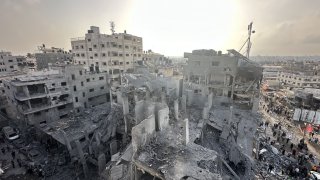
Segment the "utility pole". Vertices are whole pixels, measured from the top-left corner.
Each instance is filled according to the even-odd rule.
[[[249,59],[250,52],[252,43],[251,42],[251,34],[255,33],[254,29],[253,31],[252,28],[253,22],[251,22],[248,26],[248,37],[247,48],[246,57]]]
[[[240,53],[242,49],[247,43],[247,48],[245,54],[245,56],[249,59],[250,52],[252,43],[251,42],[251,35],[256,32],[254,31],[256,30],[252,30],[253,22],[251,22],[248,26],[248,37],[240,49],[239,51]]]
[[[115,25],[114,21],[110,21],[110,28],[112,29],[110,29],[112,33],[112,36],[115,32]]]

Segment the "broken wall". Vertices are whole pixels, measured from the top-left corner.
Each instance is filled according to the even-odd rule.
[[[155,114],[156,128],[157,131],[160,131],[164,129],[169,126],[169,107],[167,105],[163,104],[157,103],[155,110]]]
[[[208,96],[207,94],[209,93],[205,92],[207,93],[196,92],[193,90],[188,89],[188,90],[185,91],[185,93],[187,96],[187,105],[190,106],[192,106],[190,105],[200,108],[204,108],[202,107],[208,106],[209,108],[210,109],[213,103],[213,95],[211,92]]]
[[[151,115],[151,116],[142,121],[137,125],[132,128],[132,143],[134,152],[138,150],[141,146],[142,147],[147,144],[152,137],[156,130],[155,120],[155,116],[153,115]]]

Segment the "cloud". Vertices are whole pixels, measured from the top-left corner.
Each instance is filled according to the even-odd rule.
[[[306,43],[307,44],[320,44],[320,34],[315,34],[311,35],[308,35],[304,38],[302,42]]]
[[[41,0],[24,0],[26,3],[31,4],[39,3]]]

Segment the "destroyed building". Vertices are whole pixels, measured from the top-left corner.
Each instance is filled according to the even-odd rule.
[[[185,53],[185,57],[188,58],[188,65],[185,66],[184,71],[185,86],[190,89],[193,89],[195,93],[202,94],[212,92],[218,96],[225,96],[240,100],[244,103],[249,103],[252,107],[255,101],[256,104],[259,90],[259,86],[262,78],[262,68],[256,63],[250,60],[236,51],[234,50],[228,50],[228,54],[224,54],[220,51],[217,52],[213,50],[195,50],[191,53]]]
[[[132,138],[131,143],[121,151],[113,156],[101,176],[107,179],[208,179],[224,179],[228,177],[232,179],[251,179],[255,176],[252,150],[255,142],[254,133],[261,118],[250,110],[245,109],[233,102],[231,98],[216,95],[212,92],[206,91],[199,93],[183,85],[183,80],[159,77],[146,73],[128,74],[124,77],[125,86],[118,94],[116,102],[122,104],[125,120],[125,128]]]
[[[40,126],[67,117],[72,113],[78,113],[86,108],[98,105],[103,103],[108,102],[110,96],[106,73],[94,73],[85,71],[81,65],[75,66],[68,66],[61,66],[57,69],[49,71],[41,71],[32,73],[27,75],[15,76],[3,80],[5,94],[8,101],[9,111],[7,111],[7,115],[22,127],[26,127],[30,125]]]

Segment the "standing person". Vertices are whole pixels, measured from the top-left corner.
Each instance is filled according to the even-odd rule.
[[[15,153],[14,149],[11,153],[12,157],[12,159],[15,159]]]
[[[13,168],[15,168],[15,165],[13,159],[11,162]]]
[[[290,139],[287,137],[286,139],[286,143],[287,145]]]
[[[268,167],[268,172],[271,172],[273,169],[274,168],[272,164],[270,163]]]
[[[296,149],[293,149],[292,152],[292,154],[295,158],[296,156]]]
[[[291,150],[292,150],[294,145],[292,142],[290,146]]]

